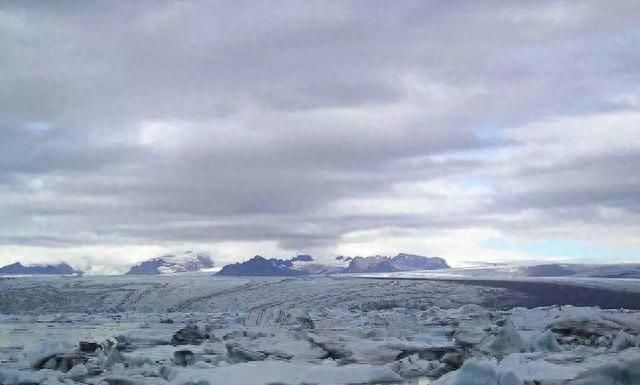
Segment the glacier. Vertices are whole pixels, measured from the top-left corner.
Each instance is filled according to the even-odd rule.
[[[604,304],[586,306],[568,293],[577,290],[612,290],[640,303],[640,282],[630,279],[608,285],[607,279],[552,280],[566,291],[559,290],[554,303],[549,303],[547,294],[536,295],[537,285],[546,279],[531,277],[517,281],[533,288],[459,280],[408,279],[404,276],[376,276],[224,277],[201,273],[182,273],[167,275],[81,276],[46,276],[0,279],[0,384],[5,385],[143,385],[147,384],[180,385],[327,384],[548,385],[640,384],[640,314],[634,306],[624,309]]]

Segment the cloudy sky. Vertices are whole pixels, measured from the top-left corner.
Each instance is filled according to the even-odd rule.
[[[368,1],[174,1],[165,2],[3,1],[0,5],[0,263],[67,261],[100,273],[173,250],[206,249],[220,264],[256,254],[283,256],[303,252],[329,258],[338,254],[363,255],[408,252],[446,257],[453,265],[477,261],[568,260],[594,262],[640,261],[640,3],[629,1],[534,2]]]

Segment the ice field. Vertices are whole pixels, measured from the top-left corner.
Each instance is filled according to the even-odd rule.
[[[113,276],[0,278],[0,381],[3,385],[68,384],[82,383],[95,385],[192,384],[438,384],[442,385],[589,384],[640,384],[640,314],[633,309],[640,305],[640,285],[637,280],[585,279],[555,279],[471,280],[458,277],[454,280],[410,279],[406,274],[359,277],[353,276],[289,278],[223,278],[201,273],[163,276]],[[621,302],[630,308],[620,309]]]

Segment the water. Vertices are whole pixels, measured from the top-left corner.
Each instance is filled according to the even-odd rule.
[[[140,327],[140,323],[110,322],[105,323],[77,322],[0,322],[0,366],[21,369],[28,367],[28,360],[24,360],[24,355],[35,349],[43,341],[65,341],[76,346],[80,341],[101,341],[113,336],[120,334],[125,330],[131,330]]]

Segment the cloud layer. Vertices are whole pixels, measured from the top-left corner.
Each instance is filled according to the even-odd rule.
[[[441,255],[454,261],[539,258],[525,245],[545,241],[553,258],[577,258],[552,244],[569,241],[598,251],[596,261],[626,258],[640,250],[640,58],[638,49],[640,6],[591,1],[577,3],[431,2],[314,1],[298,2],[135,2],[115,3],[71,2],[45,3],[4,2],[0,10],[0,263],[64,259],[107,271],[166,250],[199,247],[210,249],[219,260],[234,260],[256,252],[277,254],[303,251],[328,256],[338,253],[390,253],[398,250]]]

